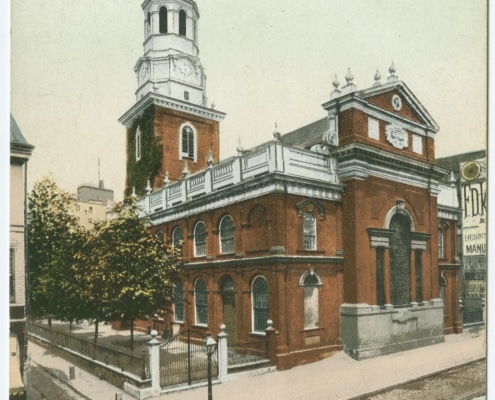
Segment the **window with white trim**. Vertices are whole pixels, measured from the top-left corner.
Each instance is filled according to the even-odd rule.
[[[443,229],[439,228],[438,231],[438,258],[440,259],[444,259],[445,257],[445,245],[444,247],[445,239],[445,233]]]
[[[319,288],[321,285],[321,281],[318,275],[312,269],[301,276],[300,286],[303,287],[304,295],[304,329],[311,329],[319,327]]]
[[[179,159],[187,158],[193,160],[195,163],[197,160],[197,148],[196,131],[194,127],[190,123],[186,123],[181,126],[180,131],[180,138]]]
[[[136,161],[139,161],[141,158],[142,154],[142,150],[141,145],[142,147],[141,138],[141,132],[139,126],[136,131],[135,138],[135,155]]]
[[[311,212],[307,212],[304,214],[303,227],[303,242],[304,250],[316,250],[316,219]]]
[[[222,254],[228,254],[234,252],[234,226],[232,218],[228,214],[221,219],[219,228],[220,244],[220,250]]]
[[[208,322],[208,313],[207,286],[205,282],[201,277],[195,282],[195,309],[196,313],[195,318],[195,325],[202,325],[206,326]]]
[[[252,286],[252,328],[253,332],[258,333],[265,333],[265,329],[267,328],[267,322],[269,318],[268,285],[266,280],[263,276],[259,276],[254,279]]]
[[[177,322],[184,322],[184,293],[183,284],[181,280],[177,280],[174,282],[173,291],[174,316],[174,320]]]
[[[177,248],[182,247],[183,241],[183,232],[181,228],[179,227],[175,227],[172,233],[172,245]]]
[[[206,230],[204,222],[200,221],[196,224],[196,225],[194,229],[194,244],[195,256],[197,257],[201,257],[206,255]]]

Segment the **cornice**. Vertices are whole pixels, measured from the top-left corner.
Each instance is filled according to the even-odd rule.
[[[145,109],[151,105],[156,105],[165,108],[179,111],[191,114],[200,117],[216,121],[220,121],[224,119],[226,115],[225,113],[209,108],[197,105],[158,94],[149,92],[124,114],[120,117],[118,121],[127,127],[131,125],[135,118],[139,116]]]
[[[344,257],[338,256],[307,256],[285,255],[272,255],[262,257],[246,258],[223,260],[217,260],[200,262],[184,263],[179,269],[190,270],[208,268],[214,268],[223,269],[228,267],[232,268],[237,267],[241,267],[262,266],[268,264],[312,264],[330,264],[331,267],[338,267],[343,266]]]
[[[425,135],[425,129],[432,137],[439,130],[439,126],[405,83],[400,80],[395,82],[348,93],[342,95],[322,104],[322,107],[329,112],[335,109],[342,111],[351,108],[355,108],[391,123],[397,123],[398,120],[403,124],[407,125],[409,130],[421,135]],[[372,104],[367,101],[369,97],[392,91],[397,90],[407,101],[407,103],[420,119],[424,120],[424,123],[419,123],[408,119],[392,112],[383,109]]]
[[[342,195],[345,186],[341,184],[332,184],[325,182],[316,181],[304,178],[289,176],[279,173],[274,173],[260,176],[248,181],[242,182],[232,186],[197,197],[185,202],[166,209],[150,213],[149,217],[154,226],[195,214],[228,206],[240,202],[274,193],[285,193],[318,199],[334,201],[338,202],[342,201]]]

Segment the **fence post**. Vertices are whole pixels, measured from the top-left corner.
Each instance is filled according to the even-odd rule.
[[[160,342],[156,338],[157,334],[157,330],[152,330],[151,333],[152,339],[148,343],[148,349],[150,361],[149,360],[149,364],[152,387],[152,396],[157,396],[161,394],[160,377],[160,371],[159,348]]]
[[[268,348],[267,355],[272,365],[276,365],[276,357],[277,343],[277,339],[278,331],[276,331],[276,329],[272,327],[273,321],[268,319],[267,323],[268,327],[265,330],[267,340],[267,344]]]
[[[218,342],[218,379],[221,383],[227,375],[228,371],[228,356],[227,339],[228,335],[225,331],[225,324],[220,325],[220,332],[217,336]]]

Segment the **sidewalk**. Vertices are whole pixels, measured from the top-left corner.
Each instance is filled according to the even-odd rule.
[[[303,394],[305,398],[320,399],[349,399],[422,377],[485,357],[486,353],[485,329],[480,331],[467,331],[460,335],[447,335],[444,343],[362,361],[355,361],[342,352],[319,362],[297,367],[287,371],[278,371],[256,376],[238,378],[222,384],[214,384],[213,389],[214,400],[231,399],[241,400],[254,398],[258,400],[278,398],[290,400],[300,399]],[[122,390],[76,367],[75,379],[67,381],[78,391],[93,400],[115,399],[115,393],[122,393],[122,400],[134,399]],[[28,351],[33,362],[51,369],[58,369],[68,377],[71,364],[60,357],[55,356],[36,344],[29,342]],[[207,387],[203,386],[198,388],[162,395],[156,399],[164,399],[193,400],[207,398]]]

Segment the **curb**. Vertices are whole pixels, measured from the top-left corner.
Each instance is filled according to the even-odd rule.
[[[59,376],[50,370],[52,369],[44,366],[33,360],[31,360],[31,367],[35,366],[38,367],[43,370],[48,374],[59,382],[66,386],[71,390],[81,397],[87,400],[94,400],[89,397],[83,393],[71,384],[70,381],[67,381],[63,379]]]
[[[460,368],[485,360],[485,362],[487,357],[483,356],[454,366],[443,369],[412,379],[396,384],[383,388],[370,392],[359,395],[348,399],[349,400],[366,400],[368,397],[373,396],[389,391],[396,389],[402,386],[418,382],[429,378],[435,376]],[[476,393],[470,394],[460,399],[461,400],[468,400],[477,395],[482,395],[485,393]]]

